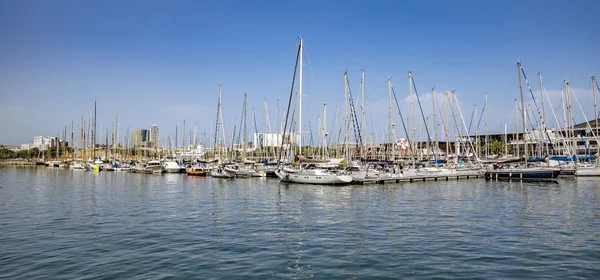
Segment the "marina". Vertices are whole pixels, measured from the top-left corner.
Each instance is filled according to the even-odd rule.
[[[1,1],[0,39],[0,279],[520,279],[600,279],[600,110],[596,96],[600,93],[597,19],[598,1],[232,1]]]
[[[385,136],[381,143],[367,141],[365,118],[364,97],[365,70],[361,70],[360,94],[355,102],[351,92],[348,73],[344,71],[344,106],[343,125],[335,125],[331,131],[339,131],[337,140],[332,139],[327,129],[326,104],[323,105],[322,119],[316,132],[318,143],[314,142],[312,130],[310,143],[303,145],[302,93],[303,89],[303,37],[299,40],[285,118],[277,116],[278,130],[276,134],[270,133],[266,98],[264,102],[263,133],[259,133],[253,106],[251,125],[254,137],[250,141],[248,135],[248,96],[244,93],[239,127],[234,124],[232,137],[228,139],[222,111],[223,102],[221,84],[218,89],[214,132],[207,137],[213,145],[198,143],[197,126],[187,135],[184,121],[181,143],[169,133],[167,145],[160,146],[160,129],[157,125],[133,130],[131,139],[119,140],[118,130],[119,120],[117,114],[110,130],[106,130],[104,144],[97,144],[97,101],[87,125],[82,117],[78,147],[67,147],[67,127],[63,131],[63,137],[34,137],[35,148],[23,151],[30,157],[37,157],[37,162],[52,167],[105,171],[124,171],[149,174],[174,173],[225,178],[277,177],[283,183],[338,185],[460,180],[484,178],[490,180],[558,181],[558,176],[600,176],[598,156],[598,113],[592,121],[585,117],[585,123],[575,124],[573,117],[573,100],[584,111],[568,81],[564,81],[563,120],[553,111],[556,126],[552,129],[548,128],[543,100],[546,98],[540,73],[540,109],[521,62],[517,62],[520,103],[515,99],[515,128],[510,138],[505,124],[504,134],[487,134],[488,113],[486,93],[484,107],[477,120],[474,107],[468,127],[455,94],[444,94],[444,112],[432,91],[432,114],[427,119],[412,72],[408,72],[410,114],[406,118],[401,109],[391,79],[387,80],[388,100],[388,128],[382,132]],[[523,99],[528,89],[536,109],[537,115]],[[395,120],[401,121],[404,138],[397,137]],[[596,89],[600,89],[594,76],[591,81],[595,109]],[[478,124],[474,135],[471,130],[472,121],[485,124],[482,135]],[[419,134],[428,136],[428,142],[416,136],[417,126]],[[75,131],[72,127],[70,143],[74,143]],[[533,117],[539,119],[536,127],[531,121]],[[450,128],[454,131],[452,142],[449,137]],[[414,112],[416,104],[420,111]],[[420,118],[418,126],[413,123]],[[44,146],[45,152],[37,148]],[[338,112],[336,107],[336,124]]]

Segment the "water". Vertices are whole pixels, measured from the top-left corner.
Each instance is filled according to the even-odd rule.
[[[276,180],[261,178],[235,180],[189,177],[183,174],[151,175],[140,174],[74,171],[41,167],[2,167],[0,171],[0,279],[156,279],[319,278],[398,278],[495,279],[526,278],[551,279],[600,277],[600,179],[563,180],[559,183],[514,183],[477,180],[338,187],[282,184]]]

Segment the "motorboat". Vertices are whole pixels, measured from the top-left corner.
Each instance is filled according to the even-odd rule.
[[[154,174],[159,173],[157,174],[162,173],[162,167],[160,161],[156,160],[152,160],[147,162],[144,168],[144,173]]]
[[[202,176],[206,176],[207,174],[205,168],[198,166],[192,166],[186,168],[186,174],[189,175]]]

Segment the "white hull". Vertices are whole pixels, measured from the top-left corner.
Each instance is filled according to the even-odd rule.
[[[580,167],[576,169],[575,174],[577,176],[600,176],[600,167]]]
[[[333,173],[319,172],[312,174],[303,171],[289,174],[284,171],[277,170],[275,172],[282,182],[290,182],[304,184],[310,184],[333,185],[339,185],[348,184],[352,182],[353,178],[349,175],[338,175]]]
[[[215,178],[224,178],[228,179],[229,178],[233,178],[234,176],[235,175],[224,172],[221,172],[215,171],[216,172],[211,172],[211,176]]]
[[[82,170],[85,169],[84,165],[80,163],[75,163],[71,165],[70,164],[70,169],[78,170]]]
[[[180,173],[180,170],[182,169],[178,168],[164,168],[164,173]]]

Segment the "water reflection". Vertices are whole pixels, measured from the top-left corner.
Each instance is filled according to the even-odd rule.
[[[600,180],[588,178],[562,181],[557,184],[514,182],[488,182],[478,180],[336,187],[286,184],[267,178],[228,180],[172,174],[157,175],[82,171],[46,168],[0,168],[0,252],[0,278],[13,278],[22,274],[29,278],[99,278],[107,275],[158,278],[168,275],[184,278],[310,278],[438,278],[513,278],[524,277],[561,278],[574,275],[588,279],[600,271],[597,262],[600,251]],[[72,268],[54,271],[51,267]]]

